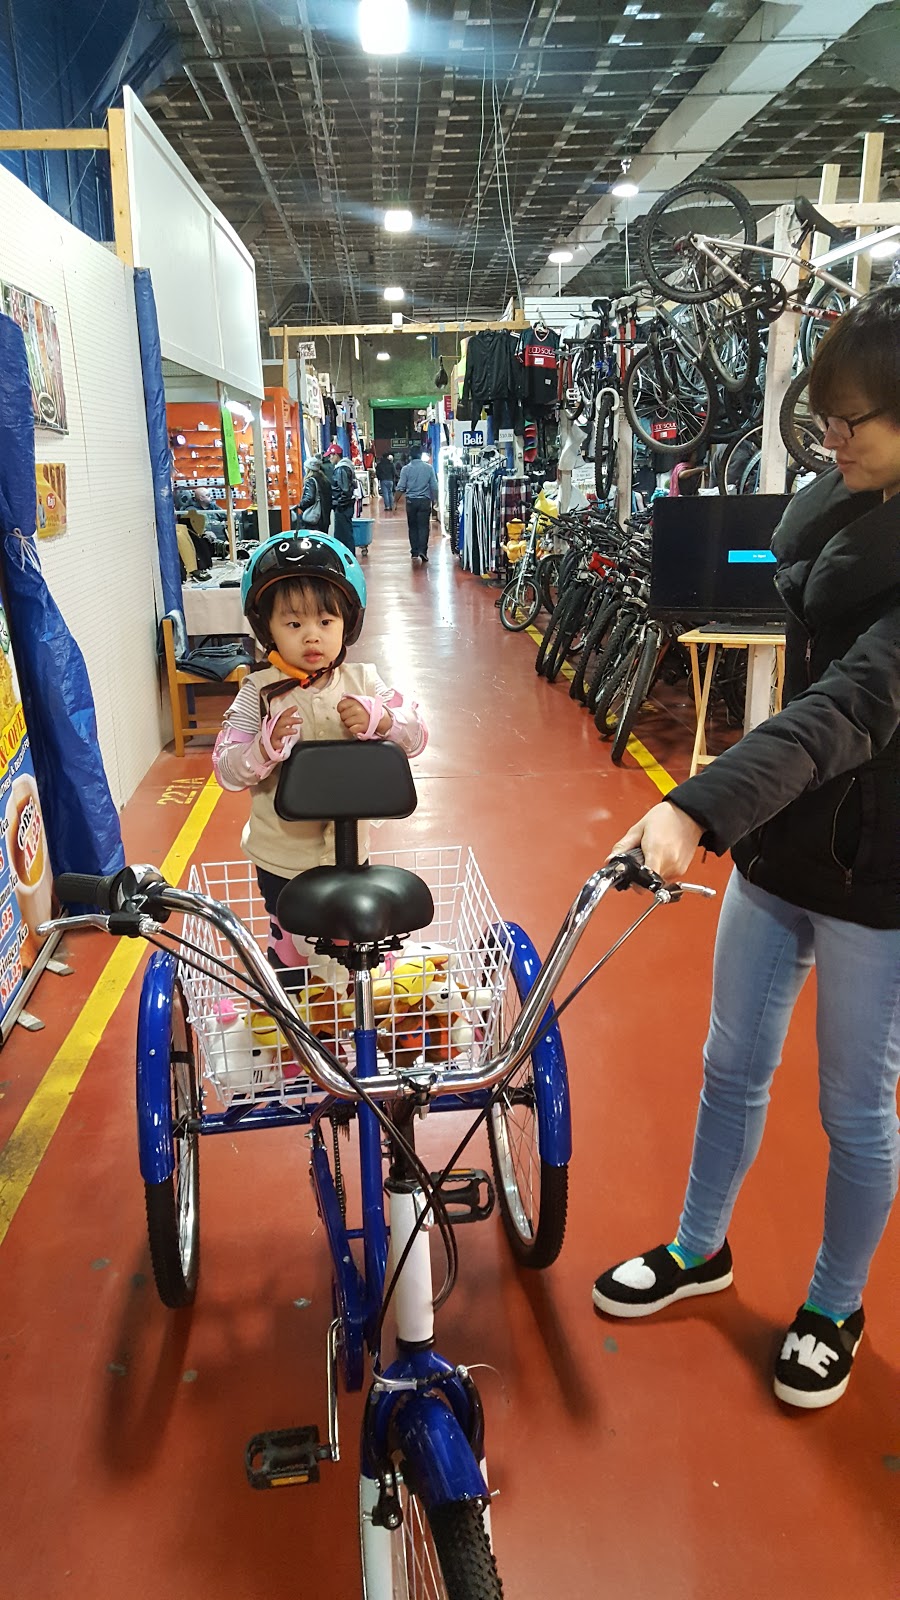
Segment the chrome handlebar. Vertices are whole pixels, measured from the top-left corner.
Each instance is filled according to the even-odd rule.
[[[522,1062],[532,1047],[549,1003],[597,907],[610,889],[642,886],[652,891],[655,904],[644,911],[617,942],[616,949],[657,906],[676,902],[685,892],[714,897],[714,890],[694,884],[665,884],[634,857],[616,857],[595,873],[584,885],[569,910],[506,1041],[496,1055],[472,1068],[439,1068],[429,1064],[399,1073],[394,1070],[360,1082],[361,1091],[385,1100],[426,1090],[429,1095],[461,1094],[493,1086]],[[161,911],[160,920],[134,907],[103,914],[78,915],[41,924],[39,934],[89,928],[132,937],[155,936],[169,913],[198,916],[209,922],[231,946],[261,993],[283,1014],[278,1019],[298,1062],[321,1089],[342,1099],[358,1098],[347,1079],[336,1070],[336,1058],[299,1018],[288,1023],[295,1010],[277,975],[245,924],[225,905],[204,895],[171,887],[152,874],[147,902]],[[371,971],[357,973],[357,1025],[374,1025]]]

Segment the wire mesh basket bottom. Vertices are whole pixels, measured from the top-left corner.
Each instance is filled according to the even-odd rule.
[[[452,846],[374,854],[371,863],[400,867],[417,874],[430,887],[435,915],[428,928],[413,931],[401,950],[390,955],[373,978],[379,1058],[384,1069],[408,1069],[425,1061],[443,1068],[475,1065],[495,1042],[511,965],[512,941],[470,849]],[[304,1099],[313,1087],[273,1019],[227,989],[220,967],[181,963],[180,976],[203,1058],[204,1076],[223,1103]],[[301,1018],[352,1072],[354,1064],[353,1001],[350,975],[335,962],[315,956],[308,947],[309,978],[293,999]],[[270,920],[259,894],[253,865],[246,861],[204,864],[191,870],[189,888],[226,904],[244,922],[262,948],[266,946]],[[233,951],[207,921],[187,918],[184,935],[213,959],[241,970]]]

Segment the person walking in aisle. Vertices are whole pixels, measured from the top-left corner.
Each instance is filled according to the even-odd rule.
[[[397,499],[405,495],[411,559],[419,558],[424,565],[428,562],[428,547],[432,509],[438,500],[438,485],[436,475],[429,461],[423,459],[419,451],[402,470],[397,487]]]
[[[775,534],[776,583],[787,608],[784,709],[651,809],[618,843],[613,854],[640,847],[648,867],[670,882],[686,876],[698,846],[733,855],[735,866],[722,905],[715,952],[710,1030],[704,1054],[705,1072],[684,1207],[675,1238],[608,1270],[595,1283],[592,1299],[601,1312],[618,1317],[644,1317],[680,1299],[723,1290],[732,1283],[732,1257],[726,1234],[736,1199],[762,1139],[771,1085],[795,1003],[813,964],[818,968],[817,1021],[820,1114],[830,1145],[822,1242],[806,1297],[784,1339],[774,1370],[775,1395],[790,1405],[813,1410],[833,1404],[846,1388],[864,1327],[863,1290],[897,1192],[900,1155],[896,1094],[900,1069],[900,286],[871,293],[837,321],[818,347],[810,373],[809,404],[827,426],[823,444],[835,452],[835,466],[795,495]],[[792,1200],[787,1182],[780,1207],[787,1214]]]
[[[297,511],[299,526],[324,533],[329,533],[332,509],[332,475],[321,455],[317,454],[307,460],[304,472],[303,490]]]
[[[352,554],[355,550],[353,527],[353,514],[357,493],[356,477],[351,464],[343,455],[342,447],[336,442],[332,442],[327,453],[332,465],[332,492],[333,534]]]
[[[396,479],[393,455],[384,452],[377,462],[375,470],[377,479],[385,510],[390,513],[394,508],[394,495]]]

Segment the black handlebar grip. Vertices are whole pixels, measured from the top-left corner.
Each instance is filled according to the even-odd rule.
[[[54,879],[55,892],[62,905],[84,904],[96,907],[101,911],[107,913],[120,909],[127,898],[134,883],[134,874],[126,868],[116,873],[106,876],[71,873],[62,874]]]

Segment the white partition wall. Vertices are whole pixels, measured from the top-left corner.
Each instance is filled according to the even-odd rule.
[[[261,400],[263,387],[254,260],[229,223],[210,201],[130,89],[124,89],[124,101],[134,265],[151,269],[163,356]]]
[[[158,557],[132,274],[110,251],[72,227],[4,169],[0,169],[0,280],[48,303],[55,309],[67,413],[67,433],[35,432],[37,460],[66,465],[68,531],[38,545],[49,587],[85,657],[96,706],[101,749],[113,797],[120,807],[131,795],[163,746],[156,652],[156,600],[159,590]]]

